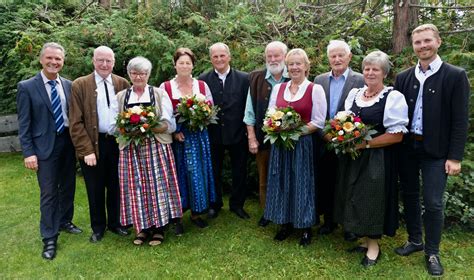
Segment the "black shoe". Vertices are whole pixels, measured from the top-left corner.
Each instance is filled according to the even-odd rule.
[[[111,228],[109,229],[111,232],[120,236],[126,236],[130,234],[131,233],[127,230],[121,227],[117,227],[115,228]]]
[[[427,269],[429,274],[433,276],[442,276],[444,272],[443,266],[442,265],[440,261],[440,259],[438,255],[425,255],[425,261]]]
[[[259,221],[258,224],[260,227],[264,227],[268,226],[271,221],[264,218],[264,216],[262,216]]]
[[[344,232],[344,240],[349,242],[353,242],[358,240],[358,239],[357,235],[351,232]]]
[[[184,229],[183,224],[180,220],[180,222],[175,223],[175,235],[178,236],[182,236],[184,232]]]
[[[191,222],[196,225],[196,226],[200,228],[204,228],[208,227],[208,223],[206,221],[199,217],[193,219],[191,216]]]
[[[305,247],[309,245],[310,245],[312,237],[312,233],[311,229],[306,229],[304,230],[299,243],[301,246]]]
[[[377,262],[381,254],[381,251],[379,250],[378,254],[375,260],[373,260],[367,257],[367,255],[365,255],[361,262],[362,265],[366,268],[371,267],[369,266],[374,266]]]
[[[243,208],[237,208],[235,209],[231,208],[230,211],[235,213],[236,215],[242,219],[249,219],[250,217],[244,210]]]
[[[208,218],[211,219],[217,218],[219,210],[211,208],[210,208],[208,212]]]
[[[292,231],[292,227],[287,225],[285,225],[281,227],[281,228],[277,233],[274,238],[274,240],[281,241],[285,240],[286,239],[290,236]]]
[[[44,242],[44,248],[43,246],[42,256],[43,258],[48,260],[52,260],[55,258],[56,254],[57,244],[56,240],[50,240]]]
[[[104,232],[100,232],[96,233],[93,233],[90,238],[89,241],[93,243],[97,243],[97,242],[101,241],[104,235]]]
[[[414,252],[423,251],[424,247],[423,244],[415,244],[409,241],[407,241],[403,246],[399,247],[394,250],[396,254],[403,256],[408,256]]]
[[[320,235],[327,235],[333,232],[337,226],[337,225],[333,223],[329,224],[324,223],[318,230],[317,233]]]
[[[367,247],[363,247],[359,245],[357,246],[356,246],[346,250],[346,252],[351,253],[366,253],[368,249]]]
[[[82,229],[79,228],[71,222],[70,222],[61,226],[60,229],[62,231],[64,231],[71,234],[79,234],[83,232]]]

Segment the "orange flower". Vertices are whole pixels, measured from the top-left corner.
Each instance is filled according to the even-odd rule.
[[[148,129],[149,128],[149,124],[147,123],[145,123],[141,126],[145,129]]]
[[[360,133],[357,129],[355,132],[354,130],[354,135],[355,137],[359,137],[360,135]]]
[[[340,125],[336,124],[335,127],[336,130],[341,130],[342,128]]]

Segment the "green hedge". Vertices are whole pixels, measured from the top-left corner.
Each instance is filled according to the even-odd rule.
[[[182,6],[170,6],[169,1],[151,1],[150,8],[131,4],[127,9],[106,11],[96,4],[86,6],[82,1],[50,1],[49,4],[0,4],[0,43],[2,47],[0,59],[0,114],[15,113],[16,82],[34,75],[40,68],[38,54],[42,44],[48,41],[57,41],[66,48],[67,56],[62,75],[70,79],[92,72],[91,56],[94,48],[100,45],[110,46],[116,53],[115,73],[126,77],[125,64],[133,57],[139,55],[147,57],[154,64],[150,84],[157,85],[174,76],[172,55],[177,47],[185,46],[191,48],[198,58],[194,70],[195,76],[211,68],[207,49],[213,42],[222,41],[230,46],[232,53],[232,66],[245,71],[250,71],[263,66],[263,49],[269,41],[278,39],[286,43],[290,48],[299,47],[306,49],[312,64],[310,78],[329,69],[325,49],[329,40],[342,38],[351,44],[353,52],[352,68],[359,70],[363,56],[371,50],[379,49],[391,54],[392,13],[389,6],[366,7],[366,11],[355,5],[335,6],[319,9],[295,1],[281,6],[275,0],[264,6],[255,4],[243,4],[238,1],[184,1]],[[447,221],[474,226],[474,202],[473,186],[474,180],[473,143],[467,146],[462,176],[449,178],[449,184],[446,194],[446,211]],[[443,59],[467,69],[469,78],[473,85],[473,32],[463,33],[443,34],[443,42],[440,52]],[[436,23],[443,32],[472,24],[472,13],[462,13],[449,10],[420,10],[421,21]],[[392,55],[394,67],[387,83],[391,83],[395,74],[417,62],[410,47],[398,55]],[[469,135],[470,143],[474,136],[472,127]]]

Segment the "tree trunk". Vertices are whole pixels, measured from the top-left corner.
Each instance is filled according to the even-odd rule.
[[[126,0],[119,0],[119,5],[120,9],[123,9],[127,7],[127,5]]]
[[[393,52],[396,54],[400,53],[404,48],[410,45],[410,35],[412,30],[417,26],[418,18],[418,12],[417,8],[408,6],[410,1],[407,0],[394,0],[393,8],[394,14],[392,29],[392,44]],[[412,0],[411,2],[414,4],[418,4],[420,2],[417,0]]]
[[[99,4],[104,8],[108,10],[111,8],[111,1],[109,0],[99,0]]]

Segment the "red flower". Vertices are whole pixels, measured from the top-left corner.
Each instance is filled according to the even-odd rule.
[[[132,114],[130,117],[130,123],[133,124],[138,124],[140,121],[140,116],[136,114]]]
[[[354,122],[361,122],[361,118],[357,116],[354,117]]]
[[[187,107],[191,107],[193,104],[193,100],[191,99],[187,99]]]
[[[344,141],[344,136],[339,135],[337,138],[337,140],[341,142]]]

